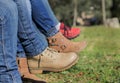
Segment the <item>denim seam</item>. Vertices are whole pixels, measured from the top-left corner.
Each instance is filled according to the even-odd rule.
[[[5,21],[4,16],[2,20],[4,22],[1,22],[1,25],[2,29],[1,27],[2,31],[2,36],[1,40],[2,38],[2,43],[3,53],[5,64],[7,68],[8,69],[9,69],[6,61],[6,56],[4,55],[6,55],[5,51],[4,40],[4,30],[3,29],[5,25]]]
[[[8,71],[9,67],[7,63],[6,52],[5,53],[5,48],[4,44],[5,46],[4,41],[4,30],[3,29],[5,25],[5,20],[6,20],[7,22],[7,18],[5,19],[4,18],[3,16],[2,21],[4,22],[1,23],[2,27],[1,30],[2,28],[2,42],[3,46],[2,44],[3,48],[3,53],[5,64]],[[11,75],[13,81],[14,83],[14,78],[12,74],[10,72],[9,74]]]
[[[7,69],[8,71],[10,69],[8,63],[7,64],[7,60],[5,48],[4,44],[5,46],[4,39],[4,32],[3,28],[6,27],[5,24],[7,22],[8,18],[5,16],[9,16],[8,15],[7,11],[12,12],[9,10],[6,9],[8,8],[4,9],[5,15],[4,16],[0,18],[2,20],[0,21],[4,21],[2,22],[1,23],[2,34],[2,38],[0,39],[2,39],[2,43],[3,53],[4,62]],[[15,81],[14,77],[12,73],[8,73],[12,79],[14,83],[15,83]]]

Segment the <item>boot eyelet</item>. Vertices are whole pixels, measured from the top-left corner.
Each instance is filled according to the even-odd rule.
[[[61,48],[63,50],[67,47],[64,45],[62,45]]]
[[[57,41],[56,40],[58,39],[54,38],[52,40],[53,43]]]

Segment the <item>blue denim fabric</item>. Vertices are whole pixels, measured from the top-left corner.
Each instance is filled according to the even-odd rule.
[[[26,1],[24,0],[14,0],[16,3],[18,8],[19,20],[18,32],[18,36],[23,47],[27,56],[34,56],[39,54],[45,50],[48,45],[46,38],[37,28],[33,22],[30,14],[29,13],[28,9],[27,8]],[[20,49],[19,47],[18,51]]]
[[[49,37],[54,35],[60,30],[56,29],[56,27],[59,23],[59,22],[56,18],[54,14],[51,9],[50,4],[49,6],[48,0],[29,0],[31,1],[32,11],[33,18],[35,22],[38,27],[39,30],[47,37]]]
[[[38,31],[38,30],[31,20],[27,11],[26,12],[26,8],[24,0],[15,0],[16,4],[12,1],[14,0],[1,0],[0,3],[0,83],[22,83],[21,81],[20,74],[19,74],[16,62],[16,58],[17,40],[17,26],[18,28],[18,35],[22,44],[24,47],[27,54],[32,56],[36,55],[40,53],[48,46],[47,43],[45,36]],[[20,44],[20,50],[21,48],[22,50],[21,46]],[[18,16],[18,12],[19,14],[19,19]],[[18,24],[18,20],[19,22],[19,27]],[[25,55],[20,54],[23,56]],[[17,3],[17,7],[16,5]],[[17,9],[18,7],[18,11]],[[19,45],[18,46],[19,48]]]
[[[26,58],[26,55],[23,47],[18,37],[17,44],[17,57],[22,58]]]
[[[55,35],[58,31],[58,27],[57,26],[59,23],[52,11],[48,2],[48,0],[31,0],[32,6],[34,11],[33,12],[34,16],[33,14],[33,19],[34,17],[35,21],[39,28],[40,32],[41,35],[41,31],[44,32],[42,33],[48,37]],[[28,8],[23,10],[23,11],[27,11],[28,9],[28,14],[30,15],[29,18],[30,16],[29,20],[25,20],[28,21],[32,22],[31,17],[32,19],[31,14],[31,5],[29,0],[25,0],[25,2],[27,7]],[[17,53],[18,57],[26,57],[23,49],[21,44],[20,43],[19,41],[18,44],[18,51]],[[27,52],[27,55],[34,55],[38,53],[39,52],[33,51],[36,53],[31,54],[31,50],[29,49],[30,50],[25,52]],[[33,27],[33,25],[29,26],[32,27]],[[23,25],[22,25],[23,27],[25,26]],[[33,46],[32,48],[34,48]],[[24,49],[26,49],[25,47]],[[37,9],[39,10],[36,10]],[[35,27],[36,29],[36,26]]]
[[[17,29],[18,21],[18,13],[16,4],[12,1],[14,0],[0,0],[0,83],[22,83],[21,80],[20,74],[19,74],[16,62],[16,57],[17,41],[17,31],[18,27]]]
[[[27,8],[30,15],[31,15],[31,10],[32,12],[31,8],[31,5],[30,0],[25,0],[26,2]]]

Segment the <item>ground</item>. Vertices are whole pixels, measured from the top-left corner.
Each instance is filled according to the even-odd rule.
[[[81,32],[80,36],[70,41],[72,41],[76,42],[86,40],[88,44],[87,47],[87,48],[78,54],[79,56],[79,60],[77,64],[68,70],[61,72],[57,73],[49,72],[45,72],[42,74],[38,74],[37,76],[48,81],[48,83],[120,83],[120,28],[111,28],[100,26],[94,26],[90,27],[85,27],[81,28]]]

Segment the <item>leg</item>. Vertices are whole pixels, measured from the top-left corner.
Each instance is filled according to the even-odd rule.
[[[28,67],[27,59],[26,56],[27,55],[28,56],[33,56],[37,55],[43,51],[47,46],[47,42],[45,38],[41,33],[37,31],[37,29],[35,25],[33,25],[33,23],[30,17],[29,19],[30,14],[29,16],[27,9],[26,11],[25,7],[26,8],[25,0],[15,0],[16,5],[17,3],[19,17],[19,21],[18,36],[19,37],[18,42],[17,54],[18,58],[17,59],[20,73],[21,73],[22,78],[23,82],[27,82],[25,81],[34,83],[38,82],[36,83],[46,83],[42,81],[41,80],[41,79],[32,74],[30,74]],[[26,53],[26,54],[25,56],[25,51]]]
[[[86,42],[81,42],[75,43],[77,42],[72,42],[64,37],[59,31],[56,27],[59,23],[55,16],[54,15],[49,5],[48,0],[29,0],[31,1],[32,9],[33,18],[38,26],[40,31],[41,29],[42,31],[46,36],[48,39],[49,45],[50,47],[55,49],[59,51],[60,52],[78,52],[82,50],[82,49],[86,47]],[[66,33],[66,34],[70,36],[70,35],[74,35],[74,37],[77,35],[71,34],[71,31]],[[79,33],[79,30],[74,30],[77,33]],[[72,30],[74,29],[70,29]]]
[[[80,33],[80,29],[78,28],[73,28],[66,26],[62,23],[59,22],[55,16],[52,10],[51,9],[50,4],[49,6],[48,0],[30,0],[31,2],[32,10],[33,18],[41,31],[48,37],[52,36],[59,30],[66,38],[71,39],[77,37]],[[28,9],[31,10],[31,8],[28,0],[27,5],[28,3]]]
[[[38,77],[33,74],[31,74],[28,67],[27,58],[24,51],[23,47],[20,41],[19,40],[18,38],[17,47],[17,59],[19,71],[20,72],[23,83],[25,82],[26,83],[30,82],[35,83],[46,83],[46,82],[42,80]]]
[[[18,32],[18,36],[24,48],[27,55],[28,56],[32,56],[37,55],[46,49],[47,46],[48,48],[47,42],[45,37],[42,33],[38,31],[32,20],[31,16],[29,14],[27,9],[25,0],[14,0],[16,3],[18,8],[19,16],[19,25]]]
[[[18,15],[17,11],[18,12],[16,8],[17,8],[16,4],[11,0],[0,0],[0,44],[1,42],[0,47],[0,83],[22,83],[21,80],[20,74],[19,74],[16,62],[16,56],[17,40],[17,30],[18,22],[17,24],[18,20]]]
[[[32,11],[33,18],[34,20],[38,26],[39,30],[40,30],[48,37],[55,35],[59,30],[60,26],[60,23],[56,18],[50,7],[49,2],[48,4],[48,0],[29,0],[31,1]]]
[[[25,2],[25,0],[15,0],[15,2],[16,2],[18,6],[19,16],[20,16],[19,18],[19,22],[18,35],[23,46],[25,50],[26,54],[29,58],[28,57],[29,61],[28,59],[29,64],[29,68],[31,68],[31,70],[46,70],[46,67],[48,71],[61,71],[69,68],[74,64],[75,64],[78,58],[76,54],[74,53],[59,53],[50,49],[51,48],[46,48],[47,46],[47,41],[45,36],[39,32],[33,23],[30,14],[28,14],[28,10],[25,8],[27,8]],[[64,61],[65,62],[63,66],[61,62],[62,61]],[[30,61],[32,56],[32,60],[36,62],[34,62]],[[58,64],[60,64],[59,68],[58,65]],[[37,59],[34,57],[38,57]],[[40,69],[41,68],[43,69]]]

